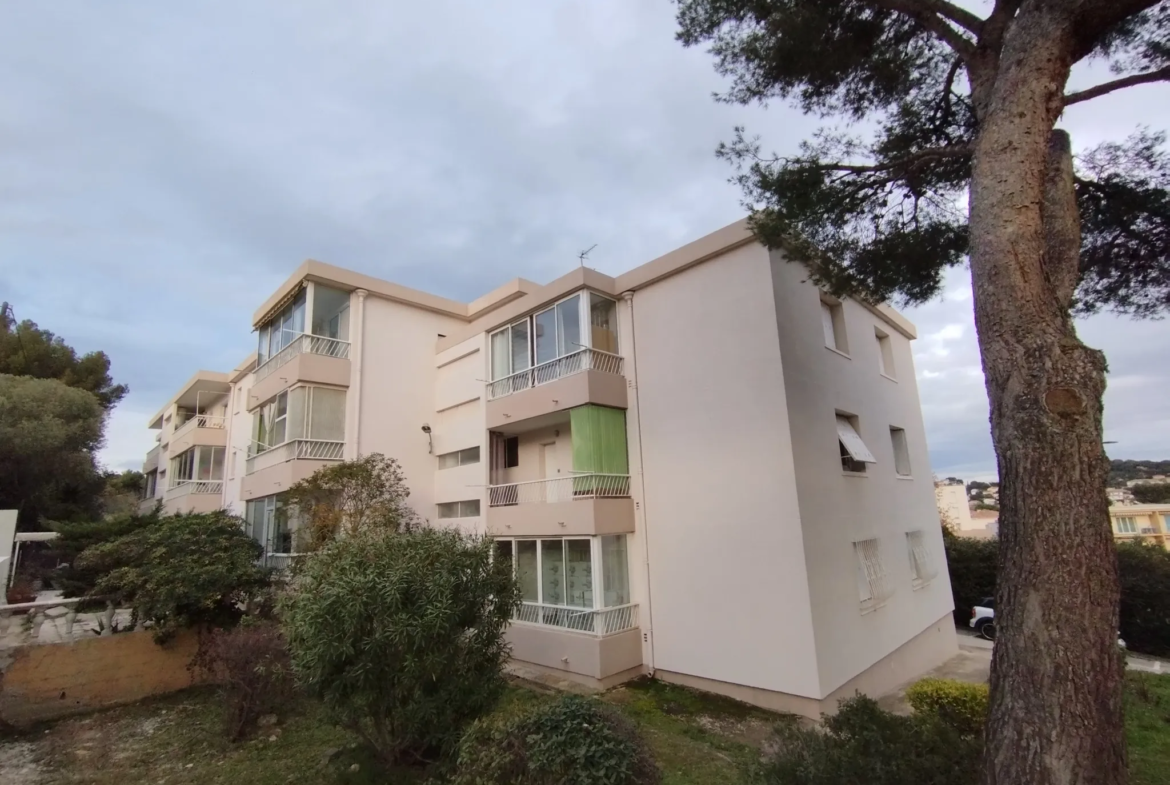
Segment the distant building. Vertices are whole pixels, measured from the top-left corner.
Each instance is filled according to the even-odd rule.
[[[943,483],[936,483],[935,490],[936,501],[940,515],[957,533],[975,528],[972,518],[965,486]]]
[[[1117,542],[1131,541],[1139,539],[1152,542],[1170,551],[1170,504],[1115,504],[1109,507],[1113,536]]]

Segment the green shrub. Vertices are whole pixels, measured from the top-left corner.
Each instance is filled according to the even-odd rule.
[[[136,619],[152,623],[156,640],[162,643],[184,627],[200,626],[231,627],[241,618],[243,605],[253,596],[268,588],[271,573],[255,564],[263,549],[243,531],[243,520],[219,511],[210,513],[168,516],[118,538],[86,548],[76,559],[76,566],[97,576],[89,595],[110,598],[116,603],[133,607]]]
[[[597,700],[568,695],[552,702],[541,704],[504,720],[476,723],[461,742],[454,785],[653,785],[661,781],[661,775],[647,747],[632,722]]]
[[[51,543],[51,548],[59,566],[49,577],[55,588],[63,591],[65,597],[78,597],[90,592],[96,584],[99,574],[94,568],[87,569],[77,564],[77,557],[85,550],[117,539],[149,526],[156,525],[159,520],[159,506],[149,513],[117,515],[95,521],[73,522],[53,522],[48,525],[59,534]]]
[[[1120,633],[1130,649],[1153,655],[1170,655],[1170,552],[1154,544],[1142,543],[1124,543],[1117,548],[1121,588],[1120,611]]]
[[[981,781],[982,736],[969,736],[929,715],[898,716],[883,710],[870,697],[858,696],[842,702],[836,714],[825,718],[823,729],[810,728],[791,723],[777,729],[777,752],[755,772],[754,781],[761,785],[973,785]]]
[[[982,733],[988,710],[989,690],[987,684],[974,684],[950,679],[928,678],[915,683],[906,691],[907,699],[914,710],[920,714],[934,716],[966,735],[976,735]]]
[[[385,765],[432,761],[454,750],[466,726],[493,708],[506,687],[503,671],[509,652],[503,636],[520,594],[507,562],[492,559],[492,540],[467,536],[456,531],[425,528],[414,532],[394,534],[374,529],[338,539],[304,558],[291,592],[281,602],[281,613],[293,668],[301,687],[324,703],[337,721],[361,736]]]
[[[960,537],[946,537],[945,548],[953,597],[955,621],[961,625],[966,625],[971,617],[972,608],[984,598],[995,595],[998,555],[998,540],[976,540]]]

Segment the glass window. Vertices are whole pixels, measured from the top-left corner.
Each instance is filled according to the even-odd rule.
[[[630,600],[627,545],[626,535],[611,535],[601,537],[601,549],[604,607],[610,607],[629,604]]]
[[[551,308],[538,314],[534,317],[535,333],[535,361],[537,365],[554,360],[557,356],[556,321],[555,309]]]
[[[539,602],[537,540],[517,540],[516,545],[516,574],[523,601],[535,603]]]
[[[880,330],[875,328],[875,333],[879,351],[878,356],[880,373],[890,378],[895,378],[895,373],[892,344],[889,336]]]
[[[562,301],[556,305],[557,342],[558,356],[564,356],[578,351],[582,348],[580,306],[580,295]]]
[[[346,292],[323,285],[319,283],[313,283],[313,301],[312,334],[344,341],[348,341],[350,294]]]
[[[543,604],[560,605],[568,604],[565,601],[565,566],[563,540],[541,540],[541,580],[542,600]]]
[[[269,446],[274,446],[282,444],[286,441],[287,437],[288,392],[282,392],[275,399],[272,405],[271,422],[271,442]]]
[[[529,340],[529,324],[527,318],[510,326],[511,358],[511,372],[516,373],[528,369],[531,363]]]
[[[469,448],[444,454],[438,456],[438,469],[444,469],[453,468],[458,466],[478,463],[480,460],[480,449],[477,445],[476,447]]]
[[[346,391],[327,388],[311,388],[311,406],[309,417],[308,438],[332,441],[345,441],[345,413]]]
[[[591,344],[592,348],[616,354],[618,353],[617,311],[617,305],[615,301],[595,293],[590,293],[590,306]]]
[[[492,334],[490,340],[492,381],[505,378],[510,374],[509,335],[508,327]]]
[[[505,457],[504,468],[512,468],[518,466],[519,462],[519,442],[518,437],[510,437],[505,440]]]
[[[507,563],[509,570],[514,570],[514,541],[510,540],[495,540],[495,560]]]
[[[195,448],[195,472],[194,479],[201,481],[217,481],[223,479],[223,467],[225,448],[221,447],[201,446]]]
[[[593,583],[591,549],[591,542],[587,539],[570,539],[564,541],[565,551],[565,573],[566,595],[564,604],[580,608],[593,608]]]
[[[911,476],[911,470],[907,439],[904,429],[893,427],[890,428],[892,446],[894,455],[895,471],[897,475],[905,477]]]
[[[437,507],[439,519],[446,519],[472,517],[478,517],[480,513],[480,501],[477,499],[471,500],[439,503]]]

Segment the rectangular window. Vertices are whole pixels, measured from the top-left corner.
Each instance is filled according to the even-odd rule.
[[[556,304],[557,342],[558,356],[563,356],[582,350],[581,330],[580,297],[575,296]]]
[[[879,329],[875,328],[875,333],[878,346],[879,371],[883,375],[892,379],[896,378],[892,344],[890,336]]]
[[[529,325],[527,319],[510,325],[510,335],[511,373],[518,373],[528,369],[531,364],[531,355],[529,343]]]
[[[876,539],[861,540],[853,543],[856,562],[858,587],[860,600],[863,611],[873,610],[884,605],[892,594],[881,555],[880,541]]]
[[[618,354],[617,309],[617,305],[615,301],[595,293],[590,293],[590,322],[591,338],[590,345],[596,349],[614,354]]]
[[[916,589],[926,585],[937,576],[937,568],[932,554],[927,544],[924,531],[918,530],[906,533],[908,552],[911,570],[912,586]]]
[[[282,392],[275,399],[271,406],[270,446],[282,445],[287,439],[288,392]]]
[[[444,469],[453,468],[458,466],[478,463],[480,460],[480,448],[478,446],[443,454],[438,456],[438,469]]]
[[[291,301],[267,323],[258,330],[258,364],[262,364],[302,334],[305,327],[306,290],[302,288]]]
[[[535,335],[535,363],[539,365],[556,359],[557,355],[556,322],[555,308],[550,308],[535,315],[534,319]]]
[[[859,434],[859,424],[857,418],[851,415],[837,414],[836,419],[841,464],[844,471],[856,473],[865,473],[867,463],[877,463],[875,459]]]
[[[496,540],[496,557],[513,563],[525,603],[566,608],[588,609],[618,607],[631,604],[626,545],[626,536],[606,536],[598,538],[564,538]],[[525,610],[518,616],[520,620],[593,631],[592,621],[587,617],[574,614],[554,613]],[[603,596],[598,600],[594,593],[596,566],[601,570],[599,587]]]
[[[1119,517],[1116,519],[1118,533],[1127,534],[1137,533],[1136,519],[1133,517]]]
[[[629,582],[627,544],[625,535],[610,535],[601,537],[602,577],[602,584],[604,607],[611,607],[629,604],[631,600]]]
[[[348,342],[350,302],[350,293],[313,282],[312,334]]]
[[[904,429],[891,426],[890,433],[894,457],[895,471],[898,476],[905,477],[911,476],[911,468],[910,459],[906,435]]]
[[[512,468],[519,465],[519,441],[518,437],[510,437],[505,440],[505,455],[504,468]]]
[[[500,380],[510,375],[509,336],[509,329],[505,328],[492,334],[490,339],[491,361],[491,375],[492,381]]]
[[[845,327],[843,307],[839,301],[822,296],[821,303],[821,314],[825,345],[844,354],[848,354],[848,346]]]
[[[480,516],[480,501],[477,499],[463,501],[439,503],[437,506],[439,519],[446,519],[476,517]]]
[[[516,575],[523,601],[534,603],[540,603],[538,561],[538,545],[536,540],[516,540]]]

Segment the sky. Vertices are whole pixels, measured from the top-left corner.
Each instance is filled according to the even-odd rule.
[[[111,356],[113,376],[132,390],[111,416],[101,460],[110,469],[138,468],[154,440],[146,422],[196,369],[232,370],[254,347],[250,316],[304,258],[314,258],[466,302],[517,276],[544,283],[566,272],[590,245],[589,265],[610,275],[624,271],[743,217],[740,195],[713,149],[742,124],[777,152],[793,151],[821,122],[777,102],[767,108],[728,106],[711,98],[726,86],[703,49],[685,49],[675,41],[674,6],[667,0],[546,0],[404,4],[370,0],[263,0],[187,3],[60,1],[0,4],[0,299],[82,351],[101,349]],[[915,362],[933,469],[937,475],[989,480],[995,473],[967,272],[954,269],[940,299],[905,312],[918,328]],[[1077,325],[1083,340],[1107,354],[1106,435],[1114,458],[1170,458],[1170,332],[1165,322],[1138,322],[1102,314]],[[1071,108],[1062,121],[1079,149],[1129,135],[1138,125],[1170,129],[1170,87],[1142,86]],[[1074,71],[1073,89],[1109,79],[1103,67]]]

